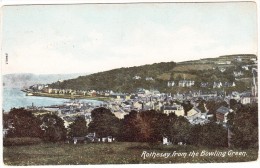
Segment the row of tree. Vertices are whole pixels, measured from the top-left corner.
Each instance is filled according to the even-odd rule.
[[[246,148],[258,146],[258,117],[257,104],[242,106],[234,112],[229,114],[228,119],[229,119],[227,128],[214,122],[202,125],[191,125],[185,117],[178,117],[174,114],[167,115],[153,110],[139,112],[133,111],[124,117],[124,119],[119,119],[109,110],[105,108],[97,108],[93,110],[91,114],[92,119],[87,128],[85,118],[78,117],[67,129],[64,126],[64,122],[61,118],[54,114],[48,114],[36,116],[31,112],[24,109],[12,109],[9,113],[4,115],[4,128],[10,128],[7,137],[39,137],[46,141],[54,142],[67,140],[76,137],[86,136],[90,132],[95,132],[98,137],[103,137],[112,136],[119,141],[142,142],[155,142],[162,141],[162,137],[166,137],[174,144],[181,142],[193,145],[199,145],[211,147],[228,147],[228,139],[234,147],[239,147]],[[228,138],[228,132],[233,134],[229,140]]]

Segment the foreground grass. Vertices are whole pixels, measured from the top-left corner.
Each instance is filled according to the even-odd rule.
[[[257,160],[258,153],[257,149],[253,150],[243,150],[248,155],[244,156],[227,156],[223,157],[211,156],[198,156],[192,157],[187,155],[185,158],[182,156],[177,156],[165,158],[163,157],[142,157],[144,152],[171,153],[175,152],[182,153],[189,153],[193,151],[201,153],[202,150],[211,151],[216,151],[216,149],[210,149],[191,146],[174,146],[152,145],[145,143],[138,143],[116,142],[114,143],[97,143],[79,144],[47,143],[43,143],[35,145],[21,146],[14,146],[4,147],[3,151],[4,161],[5,165],[74,165],[97,164],[128,164],[151,163],[195,163],[226,162],[244,162]],[[217,151],[227,152],[232,149],[217,149]],[[241,150],[237,150],[233,149],[233,151],[243,151]]]

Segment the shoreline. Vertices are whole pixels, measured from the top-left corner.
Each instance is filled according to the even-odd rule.
[[[67,99],[87,99],[91,100],[106,101],[110,100],[110,98],[108,97],[94,97],[90,96],[76,95],[72,95],[56,94],[41,93],[37,92],[32,92],[32,95],[26,95],[29,96],[46,97],[56,98]]]

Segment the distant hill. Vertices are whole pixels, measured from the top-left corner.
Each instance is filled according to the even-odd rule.
[[[135,67],[123,68],[115,69],[103,72],[96,73],[85,76],[80,76],[76,79],[66,80],[63,82],[57,82],[52,84],[51,87],[58,88],[67,88],[79,90],[87,90],[91,89],[100,90],[112,90],[120,92],[129,92],[137,88],[144,87],[151,87],[155,88],[160,87],[162,80],[157,77],[164,73],[171,71],[177,64],[174,62],[169,62],[167,63],[157,63],[150,65],[146,65]]]
[[[75,78],[81,75],[87,75],[87,73],[64,74],[42,74],[40,75],[28,73],[21,73],[17,74],[9,74],[3,75],[3,83],[4,87],[18,88],[27,87],[36,84],[46,84],[55,82],[59,80],[63,80]]]
[[[167,87],[167,83],[170,81],[174,81],[177,85],[178,81],[183,80],[194,80],[195,84],[191,89],[201,89],[201,82],[230,82],[228,83],[236,82],[237,86],[232,89],[241,90],[250,90],[252,75],[251,71],[252,67],[256,67],[255,63],[257,58],[256,55],[248,54],[242,54],[238,55],[229,55],[212,58],[188,61],[176,63],[174,62],[164,62],[140,66],[120,68],[78,77],[74,79],[66,80],[62,82],[56,82],[49,85],[54,88],[82,90],[112,90],[118,92],[131,92],[136,91],[137,88],[154,89],[165,92],[165,91],[176,92],[181,91],[186,88],[180,88],[175,85],[174,87]],[[233,75],[235,71],[241,71],[244,75],[237,76]],[[248,67],[248,69],[243,69],[244,65]],[[221,70],[225,70],[222,73]],[[207,88],[211,90],[213,88]]]

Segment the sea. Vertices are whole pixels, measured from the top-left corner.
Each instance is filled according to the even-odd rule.
[[[26,97],[26,93],[20,90],[22,89],[18,88],[6,88],[4,87],[2,91],[3,92],[2,101],[2,108],[4,112],[6,112],[10,111],[11,108],[18,108],[23,107],[32,106],[32,105],[40,107],[45,106],[57,105],[61,105],[65,102],[67,102],[71,100],[69,99],[55,98],[47,97],[27,96]],[[79,102],[93,103],[93,105],[97,106],[103,103],[101,102],[103,101],[84,99],[80,99]]]

